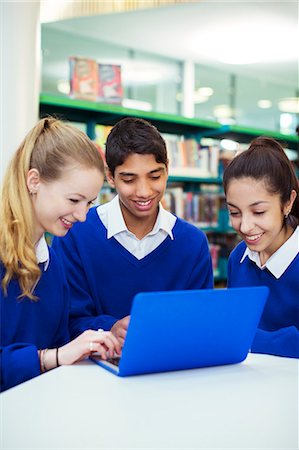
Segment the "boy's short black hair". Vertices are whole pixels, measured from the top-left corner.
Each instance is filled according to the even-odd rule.
[[[156,162],[168,165],[167,151],[165,142],[156,127],[144,119],[132,117],[125,117],[115,124],[108,136],[106,143],[106,163],[112,175],[114,175],[116,167],[123,164],[128,156],[135,153],[140,154],[152,154],[155,158]]]

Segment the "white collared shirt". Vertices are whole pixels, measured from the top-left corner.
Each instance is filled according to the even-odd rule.
[[[172,240],[174,239],[172,231],[176,221],[176,217],[164,209],[160,203],[159,210],[156,222],[153,229],[144,237],[140,240],[131,232],[127,229],[121,210],[119,202],[119,197],[117,194],[116,197],[109,202],[98,207],[97,210],[98,215],[107,230],[107,238],[109,239],[113,237],[127,250],[139,260],[143,258],[149,254],[161,244],[169,235]]]
[[[44,234],[37,243],[35,247],[37,262],[39,264],[43,263],[44,265],[43,267],[45,272],[47,270],[49,263],[49,251],[47,243]]]
[[[258,252],[252,251],[247,247],[240,261],[241,264],[247,256],[262,270],[266,268],[274,275],[276,279],[279,279],[283,274],[297,255],[299,251],[299,226],[296,229],[287,241],[268,259],[266,263],[262,266]]]

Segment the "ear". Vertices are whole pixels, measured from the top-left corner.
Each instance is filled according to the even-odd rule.
[[[41,181],[39,172],[37,169],[33,168],[34,169],[30,169],[27,175],[27,180],[26,182],[28,190],[30,194],[36,194],[39,188]]]
[[[290,198],[286,203],[284,207],[284,215],[287,216],[289,215],[292,208],[295,200],[297,196],[297,192],[293,189],[291,192]]]
[[[108,167],[106,167],[106,177],[107,181],[112,188],[116,188],[115,187],[114,177]]]

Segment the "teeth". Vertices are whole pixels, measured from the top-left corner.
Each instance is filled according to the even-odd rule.
[[[66,225],[70,225],[73,223],[69,221],[64,218],[61,218],[61,219]]]
[[[144,206],[149,205],[151,200],[147,200],[149,201],[137,201],[136,203],[139,205]]]
[[[261,233],[259,234],[250,236],[246,236],[246,238],[248,241],[252,241],[256,240],[261,237],[263,233]]]

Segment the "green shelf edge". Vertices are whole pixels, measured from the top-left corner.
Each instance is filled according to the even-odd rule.
[[[286,134],[260,128],[251,128],[240,125],[223,125],[218,122],[208,120],[186,117],[172,114],[168,114],[149,111],[142,111],[135,109],[125,108],[121,105],[93,102],[85,100],[79,100],[61,96],[41,93],[40,98],[40,106],[46,105],[55,106],[59,108],[69,108],[73,110],[81,110],[95,114],[109,114],[121,117],[130,116],[139,117],[157,122],[169,123],[171,125],[186,126],[193,130],[195,134],[202,130],[209,130],[207,136],[218,138],[224,137],[241,138],[243,142],[248,142],[258,136],[265,136],[272,137],[277,140],[293,144],[299,144],[299,136]],[[86,120],[90,120],[89,116]]]
[[[45,94],[40,94],[40,104],[50,105],[67,108],[79,109],[94,112],[116,114],[122,116],[131,116],[143,118],[150,120],[169,122],[184,125],[188,125],[195,128],[200,127],[214,129],[218,130],[223,126],[216,122],[186,117],[177,115],[154,112],[142,111],[135,109],[124,108],[120,105],[114,104],[108,104],[96,102],[92,102],[64,97]]]

